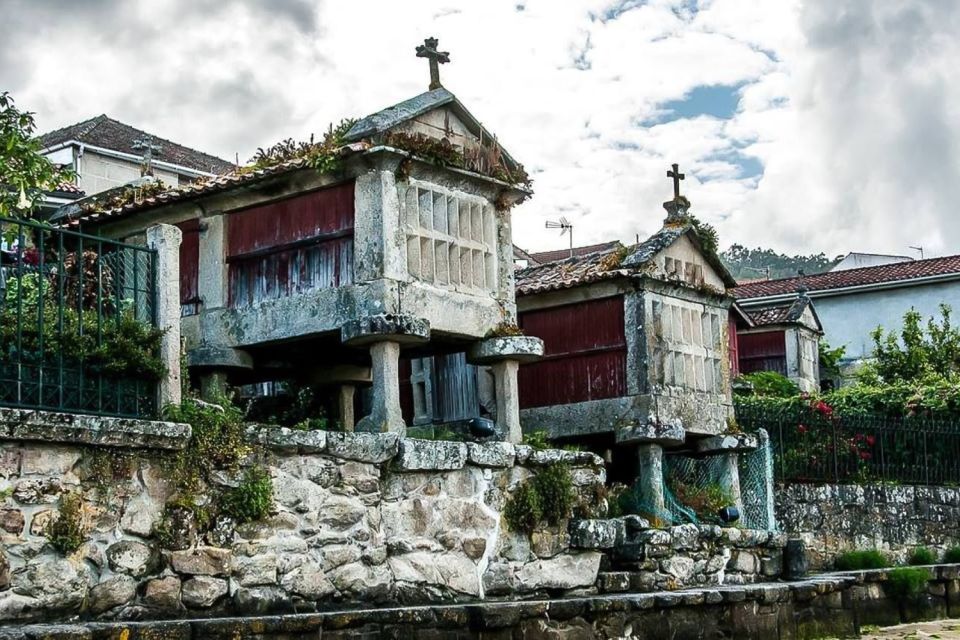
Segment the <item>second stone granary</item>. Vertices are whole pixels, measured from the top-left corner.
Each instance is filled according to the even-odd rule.
[[[315,385],[327,385],[337,399],[336,418],[352,430],[355,408],[366,416],[355,427],[366,430],[402,431],[401,368],[425,356],[441,356],[459,371],[467,360],[490,368],[491,412],[504,436],[520,440],[516,391],[518,362],[535,356],[543,349],[538,339],[516,336],[484,339],[516,321],[510,207],[530,194],[524,170],[451,92],[441,86],[354,123],[319,152],[307,147],[277,153],[257,165],[176,189],[156,192],[132,190],[127,199],[78,208],[80,214],[63,222],[110,237],[136,241],[148,226],[164,222],[182,230],[180,273],[183,333],[189,370],[210,390],[226,383],[284,380],[293,376]],[[406,385],[414,405],[426,401]],[[357,385],[365,389],[363,403],[353,394]],[[437,384],[431,394],[442,397],[443,389]]]

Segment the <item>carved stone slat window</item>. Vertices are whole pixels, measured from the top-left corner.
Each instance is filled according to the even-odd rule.
[[[427,185],[411,179],[404,203],[405,232],[407,236],[407,262],[409,274],[414,278],[437,286],[467,293],[494,295],[497,289],[496,272],[496,217],[492,205],[481,198],[444,189],[435,185]]]

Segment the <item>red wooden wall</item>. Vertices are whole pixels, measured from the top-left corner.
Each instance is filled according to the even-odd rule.
[[[229,264],[230,299],[232,306],[246,306],[265,300],[292,295],[310,290],[334,287],[353,283],[354,186],[351,182],[229,214],[227,221],[227,260]]]
[[[545,356],[541,361],[521,366],[519,376],[520,404],[522,408],[564,404],[626,395],[626,350],[623,298],[619,296],[533,311],[519,313],[519,323],[526,334],[543,338],[545,345]]]
[[[200,302],[198,287],[199,275],[199,257],[200,219],[193,219],[175,225],[182,231],[182,240],[179,256],[180,286],[181,316],[193,315],[199,312]]]
[[[743,333],[738,336],[739,368],[741,373],[750,373],[760,371],[774,371],[786,375],[786,350],[785,335],[783,331],[771,331],[759,333]]]
[[[729,360],[731,378],[738,376],[740,374],[739,359],[739,338],[737,328],[737,322],[735,316],[731,311],[728,322],[728,338]]]

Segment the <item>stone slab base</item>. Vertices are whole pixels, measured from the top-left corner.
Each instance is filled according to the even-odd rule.
[[[173,621],[92,623],[69,625],[32,625],[0,627],[0,640],[28,640],[36,638],[56,638],[60,640],[87,640],[163,638],[169,640],[256,638],[282,640],[392,637],[397,638],[612,638],[635,637],[678,640],[709,638],[772,639],[835,637],[855,637],[862,626],[960,615],[947,596],[938,596],[943,569],[932,568],[929,592],[917,604],[902,606],[876,586],[885,580],[885,571],[833,574],[803,581],[639,594],[605,595],[519,601],[494,601],[466,604],[331,610],[319,613]]]

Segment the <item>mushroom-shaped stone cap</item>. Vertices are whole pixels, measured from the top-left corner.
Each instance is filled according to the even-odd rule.
[[[523,363],[536,361],[544,355],[544,344],[540,338],[529,336],[503,336],[484,339],[472,345],[467,354],[468,361],[474,364],[482,365],[511,360]]]
[[[697,442],[697,452],[704,454],[712,454],[729,453],[748,452],[756,450],[760,444],[757,436],[753,434],[725,434],[702,439]]]
[[[639,444],[650,443],[659,444],[663,446],[676,446],[684,443],[686,434],[684,428],[678,423],[651,420],[638,424],[634,424],[618,428],[615,435],[617,443],[635,443]]]
[[[381,314],[357,319],[345,323],[341,329],[341,339],[343,343],[352,346],[361,346],[377,342],[389,341],[404,344],[410,344],[426,342],[430,339],[430,324],[426,319],[414,316],[398,314]]]

